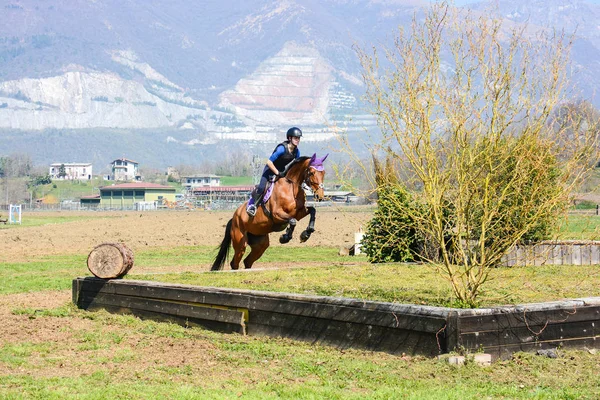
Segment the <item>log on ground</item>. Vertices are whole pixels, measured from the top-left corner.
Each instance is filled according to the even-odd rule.
[[[134,255],[132,250],[122,243],[104,243],[95,247],[90,253],[87,260],[87,265],[90,272],[96,277],[104,279],[112,279],[124,277],[133,266],[134,260]]]

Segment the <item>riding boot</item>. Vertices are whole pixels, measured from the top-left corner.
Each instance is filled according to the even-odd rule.
[[[251,197],[248,203],[246,211],[247,211],[248,215],[252,217],[255,216],[259,202],[262,197],[262,194],[260,190],[254,189],[251,195]]]

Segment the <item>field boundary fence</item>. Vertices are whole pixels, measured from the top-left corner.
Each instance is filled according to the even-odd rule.
[[[508,266],[530,266],[553,265],[595,265],[600,264],[600,241],[582,240],[563,240],[559,241],[544,241],[531,245],[518,245],[513,247],[503,258],[503,265]]]

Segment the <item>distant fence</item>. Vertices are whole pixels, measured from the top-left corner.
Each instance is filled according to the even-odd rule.
[[[59,203],[53,204],[46,204],[38,203],[34,204],[22,203],[22,211],[62,211],[60,210],[69,211],[73,211],[84,210],[88,208],[85,206],[81,206],[79,202],[73,203],[63,204]],[[0,205],[0,211],[9,211],[9,205]]]
[[[565,240],[561,241],[545,241],[532,245],[519,245],[514,247],[503,259],[504,266],[522,266],[527,265],[531,266],[550,265],[593,265],[600,264],[600,241],[590,241]]]
[[[85,204],[83,205],[78,202],[72,202],[66,203],[47,204],[39,203],[32,204],[22,203],[22,211],[115,211],[141,211],[164,210],[174,210],[189,209],[189,207],[168,207],[159,205],[158,202],[140,202],[119,206],[103,207],[99,204]],[[196,199],[191,203],[195,209],[215,210],[235,210],[248,199],[245,197],[236,199],[200,200]],[[334,206],[339,207],[352,206],[356,206],[356,203],[348,202],[336,202],[327,200],[322,202],[309,201],[305,202],[307,206],[322,207],[330,207]],[[9,205],[0,205],[0,211],[4,211],[8,212]]]

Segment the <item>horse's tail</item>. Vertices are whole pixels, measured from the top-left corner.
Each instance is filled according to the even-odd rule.
[[[212,266],[211,271],[218,271],[222,270],[227,259],[231,242],[231,233],[232,219],[230,219],[227,224],[225,232],[225,236],[219,247],[219,251],[214,261]]]

